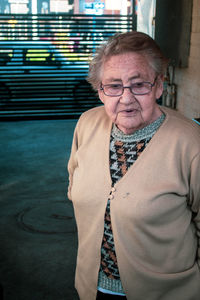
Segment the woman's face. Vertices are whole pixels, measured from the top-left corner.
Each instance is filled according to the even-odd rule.
[[[161,114],[159,107],[156,103],[156,100],[162,95],[163,87],[161,78],[158,77],[151,91],[145,95],[133,95],[130,90],[126,88],[121,96],[114,97],[106,96],[102,90],[98,91],[100,99],[104,104],[106,112],[109,117],[117,126],[120,130],[126,134],[130,134],[139,129],[143,128],[157,119]],[[124,86],[129,86],[135,83],[138,83],[143,81],[153,83],[156,77],[154,70],[150,66],[144,56],[136,53],[126,53],[124,54],[116,55],[109,58],[103,65],[101,75],[102,85],[113,84],[121,84]]]

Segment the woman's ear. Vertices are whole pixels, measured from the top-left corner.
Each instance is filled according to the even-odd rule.
[[[159,99],[161,96],[163,92],[163,87],[164,77],[163,75],[159,75],[157,79],[157,84],[156,95],[156,99]]]
[[[103,104],[104,102],[104,94],[102,90],[98,89],[98,93],[99,99],[100,99]]]

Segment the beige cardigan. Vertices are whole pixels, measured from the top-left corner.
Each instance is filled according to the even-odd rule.
[[[130,168],[124,177],[116,183],[111,202],[111,217],[116,251],[121,281],[128,300],[200,300],[200,249],[197,254],[200,233],[200,130],[199,126],[172,110],[160,107],[166,115],[166,119],[136,162]],[[110,135],[112,124],[105,112],[104,106],[90,110],[82,115],[75,130],[71,155],[68,166],[70,182],[68,196],[73,202],[78,231],[79,242],[75,284],[81,300],[96,300],[98,274],[100,265],[100,251],[104,227],[104,215],[109,194],[111,190],[111,179],[109,171],[109,149]]]

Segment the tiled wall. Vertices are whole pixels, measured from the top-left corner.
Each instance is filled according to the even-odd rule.
[[[181,112],[186,116],[190,118],[200,118],[200,0],[193,0],[193,7],[191,35],[191,41],[190,50],[189,63],[188,68],[176,68],[175,73],[175,82],[177,85],[177,109]]]

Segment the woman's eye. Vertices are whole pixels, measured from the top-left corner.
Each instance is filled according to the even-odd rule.
[[[134,83],[133,86],[133,87],[140,88],[144,87],[144,82],[136,82],[138,83]]]
[[[121,89],[121,85],[119,84],[112,84],[114,85],[110,85],[109,88],[114,89]]]

